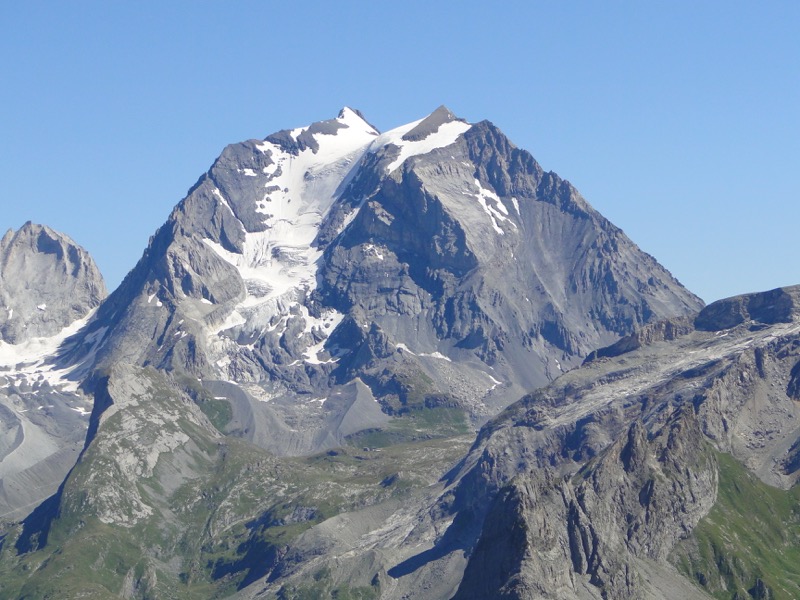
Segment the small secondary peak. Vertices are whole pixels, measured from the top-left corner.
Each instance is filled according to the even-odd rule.
[[[345,106],[338,112],[337,120],[350,127],[356,127],[362,129],[366,128],[378,134],[379,133],[378,129],[368,122],[360,110]]]
[[[459,118],[445,106],[441,105],[421,121],[412,129],[405,134],[402,139],[405,141],[416,141],[424,139],[433,133],[437,132],[442,125],[455,121],[466,122]]]

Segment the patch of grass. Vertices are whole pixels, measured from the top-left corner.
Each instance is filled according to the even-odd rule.
[[[195,407],[152,376],[151,395],[110,416],[69,476],[45,546],[20,556],[14,548],[20,528],[10,523],[2,527],[0,542],[0,599],[113,598],[125,594],[133,598],[211,599],[227,596],[274,567],[297,537],[326,518],[394,498],[406,498],[416,489],[433,483],[467,450],[472,435],[449,436],[470,431],[463,412],[443,407],[410,410],[390,426],[394,439],[412,442],[382,446],[364,443],[308,457],[277,458],[244,440],[217,435],[191,416]],[[379,598],[378,585],[346,585],[323,578],[318,581],[301,582],[296,594],[343,599]],[[124,467],[126,457],[137,456],[142,465],[141,450],[161,438],[183,433],[190,441],[162,454],[146,475],[131,475]],[[227,402],[198,397],[193,400],[219,428],[227,417]],[[151,427],[152,415],[178,415]]]
[[[419,441],[457,436],[465,434],[471,431],[466,414],[463,410],[457,408],[443,407],[421,408],[409,411],[401,416],[394,417],[385,427],[362,431],[347,437],[347,443],[354,447],[384,448],[395,445]]]
[[[224,433],[226,427],[233,417],[233,412],[229,402],[222,399],[207,398],[198,401],[197,403],[200,409],[211,422],[220,432]]]
[[[800,598],[800,487],[786,491],[768,486],[759,480],[729,455],[719,453],[719,485],[717,502],[707,517],[700,521],[689,539],[681,543],[673,553],[672,560],[684,574],[695,581],[715,597],[721,599],[768,598],[775,600]]]
[[[307,585],[288,585],[281,588],[277,595],[278,600],[319,600],[323,599],[342,600],[377,600],[380,596],[380,584],[376,578],[370,586],[358,586],[352,587],[345,584],[335,585],[331,578],[331,574],[329,568],[324,568],[315,573]]]

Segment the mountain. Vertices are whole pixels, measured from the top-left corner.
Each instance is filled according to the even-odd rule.
[[[81,347],[96,353],[95,373],[101,374],[119,363],[153,367],[188,382],[200,380],[205,394],[230,405],[231,418],[225,429],[275,453],[297,455],[338,446],[357,432],[385,426],[390,418],[432,409],[456,410],[479,421],[581,361],[591,350],[610,343],[644,323],[697,310],[703,305],[654,260],[639,250],[622,232],[593,210],[569,183],[543,170],[528,153],[517,148],[489,121],[469,125],[442,106],[426,118],[380,135],[357,111],[346,108],[334,119],[227,147],[152,238],[141,260],[103,305],[84,333],[92,343],[75,346],[74,360],[83,360]]]
[[[15,345],[39,337],[51,337],[87,314],[99,305],[107,295],[101,274],[87,252],[66,236],[47,227],[27,222],[18,231],[8,230],[0,242],[0,341]]]
[[[92,401],[78,389],[78,381],[68,378],[72,369],[56,364],[57,350],[65,338],[79,330],[107,294],[102,278],[89,254],[69,238],[45,226],[28,222],[17,231],[9,230],[0,241],[0,416],[0,518],[22,517],[54,492],[76,460],[84,441]]]
[[[697,314],[654,323],[590,355],[583,364],[511,405],[477,432],[421,441],[344,447],[308,457],[277,457],[237,437],[222,434],[189,396],[178,392],[169,375],[152,368],[121,366],[105,380],[92,441],[59,492],[57,510],[45,505],[21,524],[7,528],[0,543],[0,598],[80,597],[381,598],[627,598],[794,598],[800,588],[800,570],[793,558],[800,547],[797,519],[800,440],[800,286],[716,301]]]
[[[450,597],[475,568],[467,563],[484,543],[481,529],[502,486],[482,485],[483,472],[498,484],[528,465],[535,440],[522,439],[482,458],[488,437],[517,404],[486,425],[471,451],[475,428],[524,394],[579,366],[592,352],[632,334],[648,341],[664,318],[691,319],[703,303],[589,205],[568,182],[544,170],[488,121],[469,125],[442,106],[426,118],[381,134],[356,111],[346,108],[334,119],[229,146],[172,212],[121,285],[92,312],[57,335],[36,363],[58,374],[57,390],[94,400],[80,457],[68,474],[49,481],[56,492],[23,519],[0,527],[0,598],[61,596],[82,598],[265,597]]]
[[[798,568],[776,569],[782,554],[796,552],[798,541],[793,487],[799,478],[797,455],[800,439],[797,385],[800,339],[800,286],[733,298],[708,305],[693,321],[683,320],[651,328],[616,345],[599,358],[516,404],[482,432],[473,448],[462,486],[485,505],[472,510],[487,510],[486,523],[455,598],[488,597],[540,597],[704,597],[703,591],[718,597],[787,598],[798,596]],[[767,548],[768,528],[777,527],[778,547]],[[518,544],[515,552],[500,540],[513,531]],[[780,514],[783,504],[794,505],[788,516]],[[696,585],[693,593],[675,591],[693,589],[678,573]],[[770,498],[769,504],[759,506],[758,496]]]

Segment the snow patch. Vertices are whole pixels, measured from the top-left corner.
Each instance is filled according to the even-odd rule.
[[[330,333],[335,330],[344,318],[344,314],[334,311],[328,311],[321,319],[316,319],[307,314],[307,308],[306,311],[305,320],[306,324],[305,333],[311,333],[316,330],[317,332],[325,334],[325,339],[310,347],[303,353],[304,362],[311,364],[324,364],[333,363],[338,360],[334,357],[325,360],[320,360],[319,355],[324,349],[324,345]]]
[[[382,261],[385,259],[384,254],[373,244],[365,244],[364,249],[365,253],[369,254],[377,258]]]
[[[487,373],[483,374],[487,375],[492,382],[493,384],[489,390],[487,391],[491,391],[495,389],[500,385],[502,385],[502,382],[498,380],[491,375]]]
[[[428,153],[437,149],[447,147],[455,143],[459,136],[471,128],[471,124],[460,121],[452,121],[441,125],[437,131],[420,140],[410,141],[403,141],[402,137],[425,119],[422,119],[389,131],[379,136],[371,145],[370,151],[375,152],[381,148],[391,144],[398,147],[400,151],[398,157],[385,167],[388,174],[393,171],[411,157]]]
[[[430,353],[416,353],[409,349],[407,345],[403,343],[399,343],[395,344],[396,348],[413,355],[423,357],[434,358],[447,361],[452,362],[450,358],[438,351]]]
[[[227,316],[225,320],[210,332],[213,335],[217,335],[224,331],[240,326],[246,323],[246,320],[238,311],[234,310]]]
[[[226,207],[233,217],[238,220],[238,218],[232,208],[228,202],[224,197],[218,188],[215,187],[213,190],[213,195],[217,197],[221,204]],[[241,221],[239,221],[240,226],[244,231],[244,227],[241,223]]]
[[[490,218],[494,230],[499,234],[504,235],[504,230],[500,227],[499,223],[504,221],[509,223],[516,229],[516,224],[508,218],[508,210],[494,191],[483,187],[480,181],[476,178],[472,180],[478,189],[476,197],[484,211]],[[463,192],[467,195],[474,195],[473,193]]]
[[[453,361],[448,357],[440,352],[436,351],[437,352],[429,353],[422,353],[418,355],[420,356],[429,357],[444,360],[449,362]]]
[[[17,345],[0,341],[0,369],[5,377],[18,381],[25,381],[31,384],[44,382],[61,391],[76,392],[78,388],[78,383],[67,378],[82,365],[72,365],[59,369],[52,361],[63,343],[87,324],[96,312],[95,308],[83,318],[62,329],[59,333],[51,337],[34,338]],[[91,360],[108,328],[101,328],[84,338],[93,346],[84,362]]]

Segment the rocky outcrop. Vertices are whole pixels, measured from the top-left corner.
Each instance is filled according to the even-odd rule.
[[[559,478],[549,470],[521,475],[500,492],[486,519],[481,538],[470,560],[455,599],[462,600],[492,597],[521,599],[532,598],[568,599],[593,596],[600,590],[604,598],[644,598],[650,591],[637,573],[637,560],[665,562],[674,545],[688,534],[713,505],[716,497],[716,463],[689,408],[676,414],[661,429],[648,435],[640,422],[635,422],[624,436],[611,445],[595,463],[589,463],[573,477]]]
[[[690,334],[694,330],[693,318],[688,316],[668,319],[643,326],[630,335],[624,337],[614,344],[600,348],[591,352],[585,359],[584,364],[600,358],[607,358],[621,355],[658,341],[672,341],[683,335]]]
[[[77,320],[84,317],[106,297],[106,290],[102,277],[94,262],[87,252],[66,236],[47,227],[28,222],[17,231],[9,230],[0,241],[0,329],[0,339],[11,344],[18,344],[36,337],[50,337]]]
[[[737,326],[747,321],[764,324],[786,323],[791,321],[800,311],[800,292],[795,288],[776,288],[768,292],[747,294],[717,301],[704,308],[695,320],[695,325],[698,329],[706,331],[719,331]]]
[[[609,348],[598,351],[593,360],[508,409],[483,430],[466,462],[456,493],[456,506],[482,523],[482,533],[468,564],[456,598],[500,597],[515,598],[672,598],[653,582],[675,580],[675,586],[691,587],[670,563],[672,550],[689,535],[715,504],[718,478],[717,452],[729,453],[767,484],[787,489],[796,483],[800,409],[790,395],[800,341],[800,322],[789,307],[800,286],[713,303],[694,320],[705,328],[695,330],[689,319],[651,326]],[[684,597],[707,597],[697,589]]]
[[[329,564],[339,579],[366,578],[364,571],[377,554],[384,557],[384,570],[366,571],[381,580],[383,598],[640,598],[708,598],[721,593],[732,562],[710,560],[691,540],[719,501],[721,461],[738,463],[765,483],[789,491],[799,474],[800,408],[794,398],[800,352],[800,319],[769,318],[748,312],[748,318],[730,328],[707,331],[694,328],[692,318],[652,326],[619,345],[511,405],[481,429],[470,452],[442,480],[443,489],[426,505],[398,508],[375,524],[367,514],[343,515],[306,535],[302,556],[310,560],[312,546],[329,548],[314,568]],[[755,563],[734,578],[746,589],[776,589],[775,575],[764,579],[773,568],[738,546],[737,552]],[[249,598],[310,575],[300,560],[284,566],[282,584],[254,583]],[[741,538],[726,536],[725,544],[742,544],[748,535],[758,537],[762,522],[722,513],[722,520],[735,519],[735,528],[752,527]],[[776,296],[795,296],[800,286],[748,299],[749,306],[769,306]],[[736,498],[737,487],[726,483],[726,509],[755,500]],[[699,576],[678,561],[688,554],[702,566]],[[357,534],[341,542],[344,523],[356,528]]]

